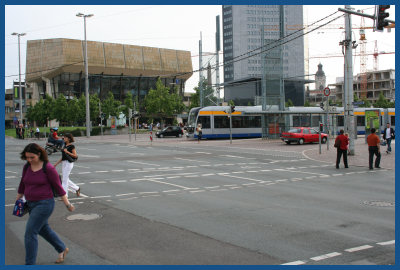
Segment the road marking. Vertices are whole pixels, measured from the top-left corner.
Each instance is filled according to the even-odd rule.
[[[209,187],[203,187],[207,189],[219,188],[221,186],[213,186]]]
[[[293,261],[295,262],[290,262],[282,264],[280,265],[301,265],[307,263],[303,261]]]
[[[111,197],[111,195],[108,195],[104,196],[98,196],[90,197],[90,199],[101,198],[107,198]]]
[[[201,192],[205,192],[205,190],[198,190],[196,191],[190,191],[190,193],[196,193]]]
[[[133,195],[136,193],[129,193],[125,194],[117,194],[116,197],[125,196]]]
[[[174,159],[183,160],[187,161],[196,162],[196,163],[199,162],[209,163],[211,162],[205,161],[195,160],[191,159],[187,159],[174,157]]]
[[[289,180],[287,179],[278,179],[280,180],[275,180],[275,182],[286,182]]]
[[[156,194],[160,192],[158,192],[139,192],[139,194]]]
[[[122,172],[126,170],[124,170],[112,170],[112,172]]]
[[[181,190],[178,190],[174,189],[176,190],[171,190],[161,191],[166,193],[171,192],[176,192]]]
[[[96,155],[85,155],[81,154],[78,156],[83,157],[96,158],[100,158],[100,156]]]
[[[203,174],[200,176],[209,176],[216,175],[214,173],[211,173],[207,174]]]
[[[95,173],[108,173],[110,171],[95,171]]]
[[[261,180],[255,179],[243,177],[236,176],[230,175],[223,175],[223,176],[235,178],[247,180],[251,181],[260,182],[264,182]]]
[[[365,245],[357,247],[346,249],[344,250],[347,252],[355,252],[367,249],[373,248],[373,246],[368,245]]]
[[[194,152],[200,154],[205,154],[210,155],[212,153],[204,152]]]
[[[12,191],[16,190],[16,188],[6,188],[5,191]]]
[[[126,180],[113,180],[109,182],[113,183],[123,183],[128,181]]]
[[[8,176],[4,177],[8,179],[9,178],[16,178],[16,176]]]
[[[107,183],[106,181],[92,181],[94,182],[89,182],[90,184],[94,184]]]
[[[92,172],[78,172],[80,173],[76,173],[79,174],[90,174]]]
[[[160,181],[157,181],[153,179],[147,179],[147,181],[159,183],[167,185],[169,185],[177,187],[184,189],[188,189],[188,187],[183,186],[169,183]]]
[[[390,240],[392,241],[381,242],[377,243],[377,244],[382,246],[395,244],[395,240]]]
[[[17,172],[5,170],[5,172],[17,174]]]
[[[165,177],[168,179],[180,178],[183,176],[168,176],[170,177]]]
[[[310,259],[314,261],[319,261],[330,258],[342,255],[342,253],[334,252],[332,253],[326,254],[318,256],[317,256]]]
[[[159,167],[161,165],[155,164],[141,162],[133,161],[128,160],[127,162],[133,163],[140,164],[148,165],[155,166]]]
[[[81,168],[90,169],[90,167],[83,166],[81,165],[76,165],[75,163],[74,167]]]
[[[212,191],[227,191],[227,189],[212,189],[214,190],[209,190]]]

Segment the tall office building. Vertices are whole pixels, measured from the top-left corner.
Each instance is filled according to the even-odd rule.
[[[276,47],[281,36],[280,27],[280,5],[223,5],[223,34],[224,68],[225,100],[234,100],[236,104],[247,105],[248,102],[253,101],[255,96],[261,95],[261,82],[263,66],[261,54],[256,54],[262,45],[262,40],[261,29],[264,29],[264,44],[271,48]],[[296,99],[295,105],[303,105],[304,99],[304,76],[305,72],[304,49],[304,37],[302,36],[303,20],[303,5],[283,5],[283,26],[284,31],[283,36],[287,36],[295,32],[298,32],[289,38],[299,37],[283,45],[283,55],[282,65],[276,65],[276,61],[267,58],[277,54],[277,48],[270,50],[265,57],[265,68],[267,76],[273,74],[281,76],[285,81],[285,91],[286,99],[291,98],[293,102]],[[246,87],[237,87],[245,83]]]

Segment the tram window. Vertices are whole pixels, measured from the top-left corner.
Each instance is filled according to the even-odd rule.
[[[230,124],[229,126],[229,118],[226,116],[214,116],[214,128],[229,128]]]
[[[308,127],[310,126],[310,116],[308,115],[301,115],[297,116],[293,116],[293,126],[297,126]]]
[[[199,116],[198,119],[197,123],[200,124],[203,129],[210,128],[211,128],[210,117],[211,116]]]
[[[357,116],[357,126],[365,126],[365,116]]]
[[[312,119],[312,125],[310,126],[317,127],[319,126],[319,122],[323,122],[321,120],[321,116],[317,115],[319,116],[312,116],[311,121]]]
[[[244,117],[245,120],[244,127],[249,128],[260,128],[261,126],[261,116],[247,116],[249,117]]]
[[[344,116],[338,116],[337,119],[338,123],[337,121],[337,126],[343,127],[344,125]]]
[[[294,114],[293,119],[293,126],[301,126],[300,119],[301,119],[300,116],[295,116]]]
[[[390,116],[391,122],[391,126],[395,126],[395,116]]]
[[[232,128],[244,128],[246,127],[245,118],[247,117],[237,116],[233,116],[232,119]]]

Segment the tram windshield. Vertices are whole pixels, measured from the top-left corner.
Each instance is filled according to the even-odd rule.
[[[188,120],[188,126],[191,127],[195,127],[196,125],[196,119],[199,112],[201,108],[199,107],[195,107],[197,108],[192,108],[189,113]]]

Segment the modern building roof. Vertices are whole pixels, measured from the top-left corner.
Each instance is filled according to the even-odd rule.
[[[187,79],[191,76],[193,71],[190,51],[177,50],[142,46],[92,41],[88,41],[88,66],[89,74],[98,74],[136,76],[161,76],[174,77],[182,79]],[[56,38],[57,39],[27,40],[26,73],[26,81],[33,81],[42,79],[44,77],[50,78],[63,73],[77,73],[84,72],[84,41],[72,39]]]

